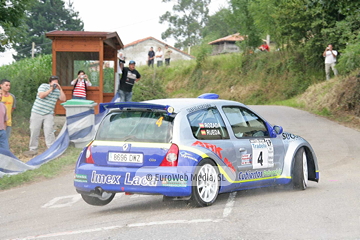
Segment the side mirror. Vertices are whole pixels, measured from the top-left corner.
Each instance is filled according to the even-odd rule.
[[[273,128],[273,129],[276,133],[278,135],[283,133],[283,128],[280,126],[275,125]]]

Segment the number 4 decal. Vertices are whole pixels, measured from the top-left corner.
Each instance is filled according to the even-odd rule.
[[[251,139],[250,141],[252,149],[253,163],[253,169],[270,168],[274,166],[273,158],[274,156],[273,146],[271,140],[269,139]]]
[[[263,165],[263,152],[261,151],[258,158],[257,162],[261,164],[262,167]]]

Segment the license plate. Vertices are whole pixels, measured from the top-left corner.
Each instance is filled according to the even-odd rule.
[[[143,163],[143,154],[127,153],[119,153],[109,152],[108,160],[111,162],[117,162],[134,163]]]

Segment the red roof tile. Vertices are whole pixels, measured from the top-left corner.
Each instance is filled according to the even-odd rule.
[[[242,41],[244,40],[244,36],[241,36],[240,33],[235,33],[237,34],[234,34],[218,39],[208,43],[208,44],[212,45],[217,44],[224,42],[229,42]]]

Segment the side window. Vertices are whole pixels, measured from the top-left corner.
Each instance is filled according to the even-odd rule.
[[[232,107],[223,107],[223,110],[226,116],[230,123],[235,136],[235,137],[239,138],[246,137],[268,137],[269,135],[268,131],[265,124],[261,118],[260,118],[254,113],[247,109],[238,107]]]
[[[229,139],[229,135],[226,128],[223,120],[221,116],[216,108],[211,108],[207,109],[203,109],[189,114],[188,119],[193,135],[196,139],[203,140],[228,139]]]

